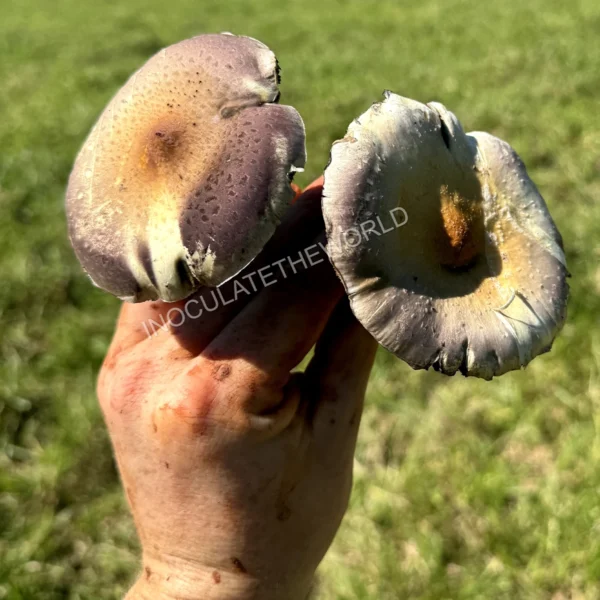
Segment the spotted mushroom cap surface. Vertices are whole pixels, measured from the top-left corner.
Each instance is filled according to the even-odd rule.
[[[325,176],[323,207],[330,258],[346,289],[355,316],[383,346],[415,368],[433,368],[451,376],[457,372],[487,379],[527,365],[535,356],[549,350],[566,317],[568,273],[560,235],[541,196],[515,151],[506,142],[486,133],[465,133],[456,117],[438,102],[426,105],[386,91],[385,101],[375,104],[351,124],[345,137],[333,145]]]
[[[161,298],[167,301],[180,300],[202,285],[215,286],[237,273],[258,254],[277,226],[294,197],[290,179],[305,165],[305,135],[303,121],[295,109],[279,104],[279,68],[274,54],[263,44],[252,38],[223,34],[197,36],[163,49],[149,60],[125,84],[102,113],[80,151],[69,180],[66,203],[70,239],[79,260],[94,283],[122,299],[135,302]]]

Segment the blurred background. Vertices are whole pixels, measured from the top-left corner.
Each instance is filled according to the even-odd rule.
[[[348,123],[388,89],[422,101],[440,100],[458,115],[467,130],[486,130],[509,141],[524,159],[563,234],[573,280],[568,323],[551,353],[536,360],[528,369],[488,383],[414,371],[381,351],[371,380],[355,464],[355,484],[349,513],[319,572],[318,599],[531,599],[600,599],[600,340],[597,329],[600,305],[600,105],[600,6],[596,0],[509,0],[502,2],[351,0],[254,1],[126,0],[93,3],[77,0],[0,0],[0,600],[120,599],[138,568],[138,544],[124,501],[94,391],[96,375],[111,337],[119,301],[91,287],[73,256],[67,240],[63,204],[66,181],[76,153],[101,110],[130,74],[162,47],[198,33],[226,30],[259,38],[276,52],[282,67],[282,102],[296,106],[307,123],[308,170],[297,182],[303,186],[323,171],[332,141],[343,136]]]

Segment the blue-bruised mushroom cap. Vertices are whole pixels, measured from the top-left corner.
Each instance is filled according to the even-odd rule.
[[[302,169],[305,162],[305,137],[302,119],[293,107],[279,105],[279,68],[274,54],[265,45],[251,38],[226,34],[200,35],[161,50],[134,74],[104,110],[77,157],[68,185],[66,204],[70,238],[78,258],[94,283],[122,299],[135,302],[159,298],[168,301],[180,300],[202,285],[215,286],[235,274],[256,256],[271,236],[294,196],[290,183],[294,172]]]
[[[345,138],[334,144],[325,174],[323,205],[330,259],[345,286],[355,315],[381,344],[416,369],[432,367],[449,375],[459,372],[488,379],[524,366],[539,354],[548,350],[565,320],[568,293],[567,272],[561,237],[541,196],[515,151],[505,142],[484,132],[465,134],[457,118],[438,102],[425,105],[388,92],[384,101],[374,105],[350,125]]]

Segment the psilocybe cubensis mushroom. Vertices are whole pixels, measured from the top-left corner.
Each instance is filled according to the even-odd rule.
[[[456,116],[439,103],[422,104],[386,91],[384,101],[376,104],[350,124],[346,136],[333,145],[325,177],[323,204],[329,258],[345,286],[355,316],[383,346],[415,368],[433,368],[449,375],[459,372],[488,379],[528,364],[535,356],[549,350],[566,317],[568,277],[561,237],[541,196],[515,151],[505,142],[482,131],[465,134]],[[393,220],[402,226],[381,228],[372,223],[385,224],[401,208],[405,218]]]
[[[277,226],[295,194],[290,185],[294,172],[302,169],[305,162],[305,137],[302,119],[293,107],[279,105],[279,68],[274,53],[255,39],[228,34],[201,35],[163,49],[136,72],[111,101],[97,121],[76,160],[67,189],[67,212],[70,238],[79,259],[94,284],[123,299],[135,302],[159,298],[168,301],[180,300],[202,285],[215,286],[234,275],[258,254]]]
[[[563,243],[543,200],[514,150],[500,139],[481,132],[465,134],[457,118],[438,102],[427,105],[386,92],[384,101],[375,104],[349,126],[346,136],[334,144],[326,171],[322,204],[329,258],[345,286],[355,316],[380,343],[415,368],[433,368],[449,375],[459,372],[488,379],[523,366],[550,347],[565,319],[568,288]],[[70,237],[77,256],[94,283],[122,299],[134,302],[157,299],[170,302],[184,299],[203,286],[215,287],[233,276],[255,258],[275,230],[295,194],[290,180],[305,164],[305,137],[302,119],[293,107],[279,105],[279,67],[273,52],[252,38],[223,34],[197,36],[162,50],[136,72],[106,107],[78,155],[69,181],[66,204]]]

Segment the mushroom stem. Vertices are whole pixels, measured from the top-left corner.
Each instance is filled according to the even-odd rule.
[[[447,185],[443,185],[440,190],[440,210],[442,221],[442,230],[434,234],[437,243],[440,263],[445,267],[458,269],[470,266],[485,250],[485,241],[481,205],[476,201],[462,197],[457,191],[450,192]]]

